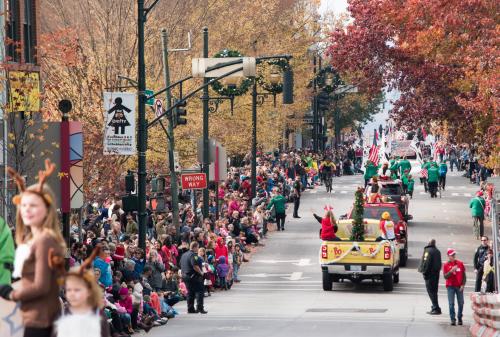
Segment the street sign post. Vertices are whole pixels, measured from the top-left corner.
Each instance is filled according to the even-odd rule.
[[[190,173],[186,174],[182,174],[181,177],[181,182],[182,188],[183,190],[190,189],[206,189],[207,187],[207,183],[206,174],[204,173]]]
[[[154,91],[152,90],[147,89],[143,92],[145,92],[145,96],[148,97],[152,96],[154,93]],[[155,103],[155,99],[153,98],[151,98],[146,101],[146,105],[153,106]]]

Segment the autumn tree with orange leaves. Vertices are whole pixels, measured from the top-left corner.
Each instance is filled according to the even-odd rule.
[[[87,200],[96,200],[120,191],[121,175],[129,168],[134,169],[137,161],[135,157],[107,156],[102,155],[102,142],[104,123],[102,97],[102,91],[125,90],[135,93],[135,88],[119,89],[131,83],[119,79],[119,75],[135,79],[137,71],[136,1],[130,0],[64,0],[45,0],[42,7],[42,35],[39,52],[44,89],[44,118],[58,119],[57,102],[64,97],[74,102],[70,118],[82,121],[84,133],[84,163],[85,181],[84,190]],[[302,123],[302,115],[307,109],[310,93],[306,86],[312,72],[308,49],[316,40],[319,0],[244,0],[235,2],[227,0],[183,1],[161,0],[149,15],[146,27],[146,61],[147,87],[156,91],[163,87],[160,29],[166,27],[171,48],[185,47],[187,32],[192,31],[193,47],[189,53],[172,53],[169,61],[172,82],[191,74],[191,58],[200,57],[202,48],[201,28],[209,26],[210,55],[214,54],[225,48],[235,49],[247,56],[292,53],[296,85],[294,105],[273,107],[271,100],[258,109],[258,146],[265,149],[277,147],[282,139],[282,131],[286,125],[294,128]],[[217,113],[210,115],[210,135],[225,145],[230,154],[244,154],[250,150],[251,138],[251,97],[247,95],[235,99],[234,115],[230,115],[229,104],[223,104]],[[195,97],[188,102],[188,125],[176,127],[176,146],[184,168],[196,163],[196,141],[201,135],[201,101]],[[159,126],[149,130],[148,161],[148,173],[158,172],[167,173],[166,151],[167,144],[164,132]],[[202,83],[196,79],[183,87],[186,93]],[[148,108],[147,117],[151,121],[155,116]]]
[[[422,126],[435,125],[448,131],[446,135],[453,142],[477,143],[484,158],[489,158],[489,167],[498,167],[500,117],[498,113],[498,93],[500,66],[498,45],[500,33],[498,17],[500,2],[492,0],[420,0],[410,1],[388,0],[349,0],[349,9],[352,19],[346,25],[331,32],[328,51],[335,67],[354,76],[359,86],[374,94],[384,87],[400,90],[401,96],[395,103],[391,116],[401,128],[410,130]]]

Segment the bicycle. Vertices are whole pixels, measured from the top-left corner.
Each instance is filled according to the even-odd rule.
[[[480,226],[479,222],[479,218],[477,217],[473,217],[473,235],[477,241],[480,237],[480,230],[479,226]]]

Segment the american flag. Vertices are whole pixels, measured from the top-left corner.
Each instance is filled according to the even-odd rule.
[[[428,177],[428,173],[427,169],[423,169],[420,171],[421,177],[422,177],[427,179]]]
[[[439,146],[437,142],[434,144],[433,151],[433,157],[434,161],[437,161],[438,157],[438,152]]]
[[[370,150],[368,160],[372,162],[377,166],[379,162],[379,147],[375,144],[373,144]]]

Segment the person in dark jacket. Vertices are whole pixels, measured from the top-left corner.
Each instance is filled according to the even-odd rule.
[[[438,295],[439,277],[441,269],[442,262],[441,261],[441,254],[439,250],[436,246],[436,242],[433,238],[424,249],[423,255],[421,261],[419,268],[419,272],[423,274],[427,291],[432,303],[431,311],[427,312],[428,314],[433,315],[441,315],[441,309],[438,302]]]
[[[295,181],[293,185],[293,189],[292,194],[293,192],[294,207],[293,218],[301,218],[298,214],[298,210],[300,206],[300,202],[302,185],[300,179],[301,178],[297,176]]]
[[[489,248],[488,241],[488,237],[482,235],[481,240],[481,244],[476,250],[473,261],[474,266],[474,270],[476,274],[475,292],[481,292],[481,285],[483,277],[484,265],[485,261],[486,261]]]

